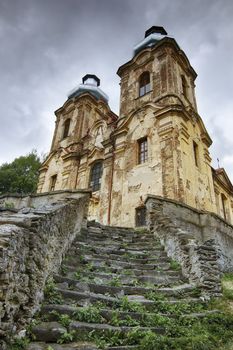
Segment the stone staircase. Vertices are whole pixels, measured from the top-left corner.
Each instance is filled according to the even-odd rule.
[[[62,264],[59,274],[54,276],[52,281],[48,281],[45,291],[45,300],[37,319],[30,328],[31,343],[27,346],[27,350],[86,350],[103,349],[114,350],[153,349],[146,345],[164,338],[173,339],[178,321],[182,331],[186,326],[184,318],[199,317],[215,311],[206,311],[205,306],[199,297],[199,290],[185,280],[178,265],[169,259],[159,242],[152,234],[145,230],[138,230],[98,225],[90,222],[88,228],[82,230],[81,234],[76,239]]]

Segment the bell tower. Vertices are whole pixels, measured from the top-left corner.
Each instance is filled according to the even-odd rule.
[[[145,31],[145,38],[133,47],[133,55],[132,59],[120,67],[117,72],[121,79],[120,117],[125,117],[131,112],[145,104],[150,102],[166,105],[171,104],[171,97],[175,100],[175,104],[182,105],[186,108],[190,108],[195,111],[197,110],[194,87],[195,88],[194,82],[197,75],[191,66],[187,57],[178,45],[175,39],[168,37],[165,28],[158,26],[153,26]]]
[[[126,169],[130,169],[130,175],[134,174],[134,180],[138,176],[138,183],[132,185],[135,196],[140,195],[142,199],[145,193],[149,193],[183,202],[199,209],[213,210],[215,206],[209,152],[209,147],[212,142],[198,113],[195,95],[195,80],[197,75],[184,52],[179,46],[174,38],[169,37],[165,29],[159,26],[153,26],[145,32],[145,38],[133,47],[132,58],[120,67],[117,72],[121,79],[120,112],[119,126],[122,134],[125,133],[124,142],[128,145],[123,156],[127,158],[128,153],[140,153],[141,142],[146,143],[147,160],[142,164],[136,160],[124,165]],[[131,177],[127,178],[129,189],[132,181]],[[140,188],[137,192],[136,188]]]

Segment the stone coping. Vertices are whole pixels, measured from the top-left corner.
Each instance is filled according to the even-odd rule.
[[[165,202],[174,204],[183,208],[185,208],[194,212],[199,215],[207,215],[205,214],[212,216],[217,219],[221,221],[224,224],[233,228],[233,225],[227,221],[222,218],[222,217],[215,213],[210,211],[202,210],[197,209],[185,203],[180,202],[176,200],[168,198],[165,198],[161,196],[147,194],[145,201],[145,205],[150,199],[155,199],[162,202]]]
[[[27,194],[11,193],[7,193],[0,195],[0,199],[3,199],[7,197],[19,198],[34,197],[38,197],[52,195],[57,195],[65,193],[90,193],[91,195],[91,189],[80,189],[76,190],[61,190],[49,192],[37,193]]]

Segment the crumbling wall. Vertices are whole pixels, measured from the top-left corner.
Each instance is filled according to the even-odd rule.
[[[39,304],[43,298],[43,291],[46,279],[58,270],[62,260],[82,226],[86,224],[86,220],[88,207],[89,195],[82,193],[78,199],[71,198],[59,203],[44,205],[37,208],[26,208],[22,209],[16,213],[11,211],[11,209],[2,211],[0,217],[0,314],[0,336],[4,337],[14,333],[19,330],[27,323],[38,308]]]
[[[233,236],[233,228],[214,214],[201,212],[192,208],[172,200],[167,200],[160,197],[152,196],[148,196],[146,201],[147,211],[147,220],[150,230],[158,236],[165,249],[170,257],[176,260],[181,264],[183,274],[193,283],[202,288],[203,294],[206,295],[218,296],[221,292],[221,286],[220,279],[222,271],[230,270],[227,264],[232,254],[233,240],[229,234],[230,232]],[[226,240],[230,245],[227,249],[226,245]]]

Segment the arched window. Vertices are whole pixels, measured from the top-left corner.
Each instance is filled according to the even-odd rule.
[[[100,189],[102,173],[102,161],[97,161],[99,162],[95,162],[91,169],[90,178],[90,186],[92,189],[92,191],[96,191]]]
[[[69,133],[70,125],[71,120],[69,119],[67,119],[64,124],[63,137],[63,139],[67,137],[68,137]]]
[[[146,72],[142,73],[139,79],[139,96],[142,96],[149,92],[151,89],[150,78],[150,74],[149,72]]]

